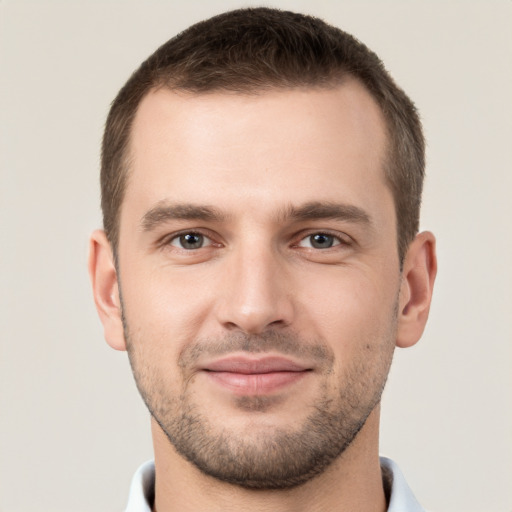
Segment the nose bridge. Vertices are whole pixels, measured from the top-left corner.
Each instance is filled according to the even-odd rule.
[[[232,252],[229,259],[226,285],[224,290],[219,319],[224,326],[230,329],[238,329],[248,333],[260,333],[264,331],[271,325],[275,327],[288,325],[291,321],[292,307],[287,286],[283,263],[279,253],[268,240],[253,240],[252,243],[240,243]]]

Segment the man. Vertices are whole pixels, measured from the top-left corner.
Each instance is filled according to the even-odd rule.
[[[102,157],[102,203],[105,230],[92,234],[89,267],[97,306],[107,341],[114,349],[127,350],[137,386],[151,414],[155,461],[144,465],[133,479],[128,509],[168,511],[416,511],[421,510],[395,464],[378,456],[379,404],[395,346],[409,347],[418,341],[426,324],[436,270],[435,241],[431,232],[417,233],[424,165],[424,143],[415,106],[394,83],[375,54],[349,35],[317,19],[260,7],[230,12],[195,25],[165,44],[136,71],[114,100],[106,125]]]

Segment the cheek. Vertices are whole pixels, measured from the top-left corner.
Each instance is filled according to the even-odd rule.
[[[350,354],[363,348],[370,350],[388,341],[394,324],[398,283],[383,280],[381,275],[364,273],[357,269],[339,269],[323,279],[316,278],[309,287],[308,301],[302,303],[301,308],[305,310],[308,322],[316,332],[328,342],[341,360],[347,358]]]
[[[330,390],[356,406],[377,399],[386,380],[393,355],[396,337],[396,301],[397,293],[395,288],[378,281],[354,276],[354,279],[345,279],[342,286],[332,287],[331,293],[318,296],[318,300],[314,301],[317,321],[315,325],[317,331],[332,348],[335,358],[334,369],[328,384]]]
[[[196,337],[208,309],[207,303],[209,302],[206,291],[197,281],[192,282],[181,273],[175,271],[171,277],[170,272],[161,269],[157,271],[144,273],[130,272],[130,280],[122,280],[122,291],[124,312],[126,321],[130,330],[130,336],[145,345],[146,350],[162,355],[163,359],[171,356],[175,358],[185,343]]]

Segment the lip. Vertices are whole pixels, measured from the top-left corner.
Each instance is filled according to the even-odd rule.
[[[202,369],[209,379],[234,393],[238,395],[264,395],[274,393],[303,379],[312,369],[284,357],[275,357],[251,358],[239,356],[225,358],[209,363]]]

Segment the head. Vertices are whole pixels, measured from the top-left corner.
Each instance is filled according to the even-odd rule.
[[[272,89],[295,89],[299,88],[326,89],[335,87],[350,77],[358,80],[377,102],[385,120],[387,139],[383,169],[394,200],[397,224],[397,251],[401,262],[418,229],[425,160],[421,125],[414,104],[395,83],[376,54],[352,36],[316,18],[295,13],[263,8],[237,10],[222,14],[192,26],[163,45],[141,65],[121,90],[112,105],[106,124],[102,149],[101,182],[104,228],[116,254],[119,232],[119,216],[130,171],[130,138],[133,121],[140,103],[149,92],[160,88],[202,94],[223,91],[229,93],[257,94]]]
[[[230,12],[192,27],[153,54],[128,81],[115,100],[107,122],[103,147],[102,186],[105,232],[93,235],[90,266],[96,301],[109,345],[128,352],[137,385],[153,417],[154,436],[178,465],[185,460],[204,474],[244,487],[270,489],[298,486],[327,470],[348,453],[369,453],[356,444],[375,446],[379,403],[396,345],[407,347],[418,341],[427,319],[435,270],[434,240],[429,232],[416,235],[423,168],[423,139],[414,107],[387,74],[377,57],[352,37],[320,21],[305,16],[266,9],[252,9]]]

